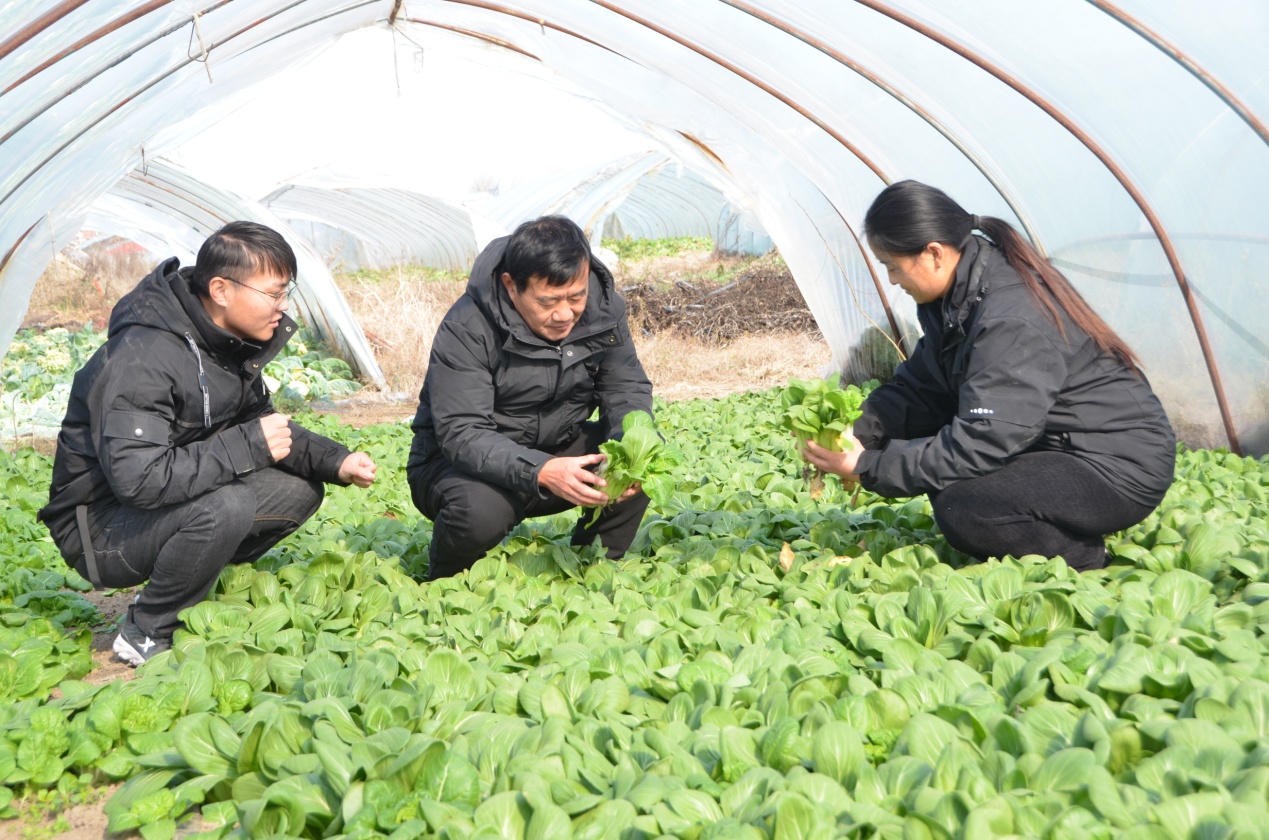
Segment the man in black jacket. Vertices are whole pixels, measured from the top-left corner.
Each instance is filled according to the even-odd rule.
[[[376,473],[372,459],[298,426],[273,410],[261,371],[297,329],[285,313],[297,270],[294,252],[277,231],[249,222],[232,222],[205,240],[193,268],[180,269],[175,257],[163,262],[112,309],[107,341],[74,377],[68,410],[58,438],[49,504],[39,512],[65,560],[98,588],[128,587],[149,581],[129,610],[113,650],[134,666],[169,648],[180,610],[203,601],[226,564],[254,561],[313,514],[324,496],[323,482],[369,486]]]
[[[468,568],[525,518],[607,503],[602,479],[592,470],[605,459],[598,451],[599,442],[619,436],[624,415],[635,410],[651,411],[651,386],[636,355],[627,323],[625,302],[614,288],[611,273],[591,255],[585,235],[575,223],[558,215],[521,224],[512,235],[492,241],[475,260],[466,291],[445,316],[434,339],[417,415],[407,473],[415,505],[434,523],[430,552],[430,579],[453,575]],[[598,536],[611,559],[619,558],[631,544],[649,500],[636,486],[602,511],[592,527],[583,515],[573,536],[573,545],[587,545]],[[587,422],[597,407],[600,422]]]

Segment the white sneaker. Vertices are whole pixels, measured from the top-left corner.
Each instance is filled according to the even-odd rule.
[[[171,647],[170,641],[156,640],[149,637],[134,623],[132,616],[132,607],[129,607],[129,612],[113,644],[113,650],[120,659],[134,666],[138,666]]]

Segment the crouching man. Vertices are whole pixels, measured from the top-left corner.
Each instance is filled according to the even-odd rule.
[[[594,468],[605,459],[597,450],[602,441],[620,436],[623,416],[634,410],[651,411],[651,387],[632,345],[624,301],[615,290],[611,273],[591,253],[583,230],[565,217],[548,216],[520,225],[511,236],[492,241],[476,259],[465,293],[446,314],[435,336],[416,418],[407,474],[414,503],[434,524],[430,553],[429,579],[450,576],[469,568],[523,519],[609,502]],[[649,498],[633,486],[589,526],[589,512],[581,517],[572,539],[573,545],[589,545],[598,535],[610,558],[620,557],[633,541]],[[598,422],[587,421],[597,407]]]
[[[206,239],[192,268],[181,268],[174,257],[163,262],[113,307],[107,341],[74,377],[68,410],[57,441],[49,503],[39,514],[67,562],[98,588],[128,587],[148,582],[130,609],[113,648],[121,658],[136,666],[170,647],[179,611],[203,601],[226,564],[252,562],[313,515],[323,498],[324,482],[370,486],[377,470],[371,458],[298,426],[274,411],[261,372],[296,331],[296,323],[285,314],[296,274],[295,253],[278,233],[257,223],[232,222]]]

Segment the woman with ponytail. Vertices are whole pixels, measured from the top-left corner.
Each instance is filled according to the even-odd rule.
[[[1105,566],[1105,536],[1140,522],[1158,506],[1173,479],[1176,437],[1132,350],[1094,311],[1066,279],[1005,220],[970,214],[939,189],[905,180],[885,188],[864,217],[867,241],[891,279],[916,301],[924,336],[890,383],[871,393],[854,428],[859,446],[840,454],[809,444],[803,454],[809,462],[888,497],[928,494],[939,526],[952,546],[979,559],[1030,554],[1064,558],[1073,569],[1086,570]]]

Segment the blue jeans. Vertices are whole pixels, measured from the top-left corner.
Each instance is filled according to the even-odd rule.
[[[134,586],[148,581],[133,609],[133,620],[146,635],[156,639],[169,639],[180,623],[177,613],[204,600],[224,567],[231,563],[253,562],[315,513],[324,495],[323,483],[294,476],[279,469],[268,467],[190,501],[156,509],[143,509],[125,506],[112,499],[89,507],[90,528],[102,585],[113,588]],[[82,576],[88,577],[83,555],[74,566]]]

